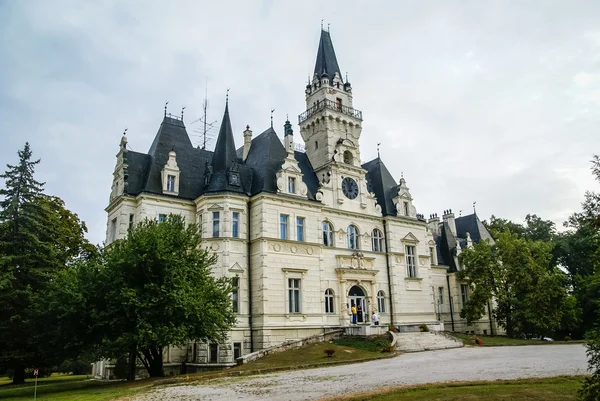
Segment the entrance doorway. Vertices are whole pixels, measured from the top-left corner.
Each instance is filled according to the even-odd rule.
[[[357,323],[363,323],[368,322],[368,307],[365,294],[363,290],[358,286],[352,286],[349,291],[348,297],[350,304],[350,310],[354,305],[357,310]]]

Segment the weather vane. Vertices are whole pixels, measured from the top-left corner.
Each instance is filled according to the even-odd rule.
[[[276,109],[271,109],[271,118],[270,116],[271,122],[271,129],[273,126],[273,114],[275,110]]]

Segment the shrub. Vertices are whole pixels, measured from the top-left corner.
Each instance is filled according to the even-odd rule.
[[[117,359],[115,363],[114,371],[113,372],[114,376],[118,379],[127,379],[128,373],[128,360],[127,356],[122,356]]]
[[[420,331],[424,332],[428,332],[430,331],[428,326],[425,324],[421,324],[419,327]]]
[[[571,341],[572,339],[571,337],[567,335],[567,336],[564,337],[564,341]]]
[[[334,355],[336,351],[333,349],[325,349],[324,351],[327,357],[333,357],[333,355]]]
[[[588,370],[592,373],[591,376],[585,378],[582,386],[578,392],[578,400],[583,401],[595,401],[600,400],[600,331],[594,330],[586,335],[587,344],[586,344],[588,360]]]

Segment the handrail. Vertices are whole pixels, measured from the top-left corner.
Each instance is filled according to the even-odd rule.
[[[362,111],[340,104],[331,100],[327,99],[323,101],[320,101],[312,107],[307,110],[303,113],[299,115],[298,119],[300,124],[318,112],[324,109],[328,109],[340,112],[344,114],[362,121]]]

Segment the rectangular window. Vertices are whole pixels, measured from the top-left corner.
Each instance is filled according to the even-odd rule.
[[[289,239],[288,238],[288,217],[289,216],[281,214],[283,215],[280,215],[280,239],[285,240]]]
[[[315,150],[318,149],[318,141],[315,141]]]
[[[233,311],[234,313],[238,313],[239,309],[239,278],[237,277],[233,279],[232,286],[233,286],[232,293],[232,305]]]
[[[288,313],[300,313],[300,279],[288,279],[288,297],[289,295],[288,304]]]
[[[167,217],[166,214],[159,214],[158,218],[158,222],[163,222],[166,218]]]
[[[212,363],[218,363],[218,352],[219,354],[218,344],[212,343],[209,346],[209,362]]]
[[[239,238],[239,212],[233,212],[232,215],[232,237],[235,238]]]
[[[438,287],[438,307],[439,313],[443,313],[444,295],[444,287]]]
[[[341,110],[342,108],[342,99],[340,98],[336,98],[336,105],[338,110]]]
[[[175,180],[177,178],[173,175],[168,175],[167,178],[167,191],[174,192],[175,192]]]
[[[134,214],[130,214],[129,217],[129,230],[131,230],[133,228],[134,224]]]
[[[213,238],[218,238],[220,235],[220,212],[213,212]]]
[[[405,216],[409,216],[409,203],[405,201],[403,202],[404,210],[404,214]]]
[[[111,220],[109,230],[109,242],[113,242],[116,238],[117,232],[117,218],[115,218]]]
[[[295,188],[295,184],[296,180],[294,177],[289,177],[288,180],[288,192],[290,193],[294,193],[296,192]]]
[[[407,272],[407,276],[409,277],[416,278],[417,276],[417,270],[415,252],[415,247],[413,246],[406,246],[406,254]]]
[[[296,236],[297,241],[304,241],[304,223],[305,219],[302,217],[298,217],[297,220],[297,238]]]
[[[461,284],[461,295],[463,308],[465,306],[469,298],[468,289],[468,285],[466,284]]]
[[[430,263],[433,265],[437,264],[435,252],[435,248],[434,247],[430,247],[429,249],[430,253]]]
[[[242,356],[242,343],[240,342],[234,342],[233,344],[234,356],[234,360],[236,360]]]

